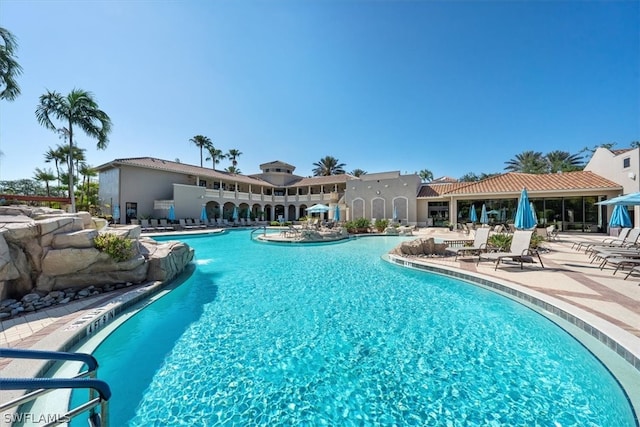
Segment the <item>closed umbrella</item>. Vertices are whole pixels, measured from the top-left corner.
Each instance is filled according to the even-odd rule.
[[[251,217],[251,209],[247,209],[246,214],[246,220],[250,221]]]
[[[335,208],[334,217],[334,221],[340,221],[340,210],[339,205],[336,205]]]
[[[615,205],[609,223],[609,227],[631,227],[632,225],[631,219],[627,209],[624,205]]]
[[[472,204],[470,210],[470,221],[474,223],[478,221],[477,213],[474,204]]]
[[[112,216],[115,221],[118,221],[120,218],[120,209],[119,205],[115,205],[113,208],[113,212]]]
[[[167,219],[171,221],[175,221],[176,217],[175,216],[175,209],[173,204],[172,204],[169,209]]]
[[[534,221],[534,222],[536,226],[538,222],[537,217],[536,211],[533,202],[530,202],[530,207]]]
[[[237,207],[234,206],[234,208],[232,214],[232,219],[235,221],[237,221],[239,216],[238,215],[238,211]]]
[[[523,188],[519,199],[516,213],[514,223],[515,228],[520,230],[529,229],[533,228],[536,224],[528,197],[528,192],[527,194],[526,188]]]
[[[397,221],[398,217],[397,208],[395,205],[393,208],[393,220],[394,222]]]
[[[484,224],[488,224],[489,223],[489,219],[485,204],[482,205],[480,220],[480,223]]]
[[[208,218],[206,210],[206,206],[203,205],[201,211],[200,216],[200,220],[204,221],[208,221]]]

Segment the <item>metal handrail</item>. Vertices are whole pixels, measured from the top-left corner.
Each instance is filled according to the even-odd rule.
[[[80,388],[89,389],[89,401],[77,407],[70,410],[59,418],[45,425],[52,426],[67,423],[72,418],[90,409],[89,421],[91,425],[103,427],[108,425],[108,401],[112,395],[109,385],[104,381],[95,379],[98,362],[92,355],[79,353],[0,348],[0,357],[9,358],[67,361],[76,361],[83,362],[89,369],[72,378],[0,378],[0,389],[7,390],[31,390],[30,392],[0,405],[0,413],[34,400],[38,397],[55,390],[62,389],[76,389]],[[95,408],[100,404],[100,413],[95,412]]]
[[[261,227],[256,227],[252,229],[250,236],[250,240],[253,240],[254,238],[254,234],[256,231],[260,231],[262,230],[263,235],[266,235],[266,226],[259,226]]]

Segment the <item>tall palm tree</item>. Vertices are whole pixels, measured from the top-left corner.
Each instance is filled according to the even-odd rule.
[[[88,136],[98,139],[97,149],[106,149],[108,142],[108,136],[111,130],[111,121],[108,115],[100,109],[92,93],[79,89],[73,89],[66,97],[55,91],[49,91],[40,97],[40,102],[36,110],[36,117],[39,123],[48,129],[59,131],[51,119],[56,119],[63,122],[68,133],[69,151],[69,195],[72,204],[71,209],[74,214],[76,210],[73,176],[74,161],[71,157],[74,152],[74,126],[80,127]]]
[[[243,153],[236,149],[230,149],[226,155],[226,156],[231,162],[233,167],[236,168],[237,166],[237,158]],[[238,173],[240,172],[235,172]]]
[[[50,192],[49,182],[56,180],[56,177],[50,169],[45,169],[45,170],[36,167],[33,179],[37,181],[45,183],[46,195],[49,196],[51,195]]]
[[[221,149],[217,149],[212,145],[207,148],[209,152],[209,156],[204,160],[208,161],[212,160],[212,169],[215,170],[216,165],[220,163],[220,161],[226,157],[226,155],[222,153]]]
[[[361,169],[357,168],[350,172],[350,175],[357,177],[359,177],[363,175],[367,174],[367,172]]]
[[[12,102],[21,92],[16,79],[22,72],[22,68],[17,61],[15,54],[17,47],[17,43],[13,34],[6,29],[0,27],[0,38],[1,42],[0,47],[0,99],[5,99]]]
[[[583,168],[583,158],[578,154],[571,154],[565,151],[556,150],[546,154],[546,158],[548,165],[548,172],[551,173],[564,172],[580,170]]]
[[[234,166],[228,166],[225,170],[226,172],[236,174],[240,174],[242,173],[239,168],[238,168]]]
[[[507,165],[504,170],[514,172],[531,173],[535,174],[544,173],[546,170],[546,160],[541,152],[526,151],[515,156],[515,158],[505,162]]]
[[[97,176],[97,171],[88,164],[84,162],[79,166],[78,170],[80,174],[83,177],[82,182],[82,187],[84,195],[88,205],[91,194],[90,193],[90,184],[91,178]]]
[[[429,182],[433,180],[433,172],[427,169],[422,169],[418,174],[423,182]]]
[[[345,172],[344,167],[347,166],[343,163],[339,163],[339,160],[331,156],[326,156],[318,162],[312,164],[316,166],[313,170],[314,176],[326,176],[344,174]]]
[[[212,145],[212,143],[211,139],[205,136],[201,135],[197,135],[192,138],[189,141],[196,145],[200,150],[200,167],[203,167],[203,151],[204,149],[208,149],[208,147]]]

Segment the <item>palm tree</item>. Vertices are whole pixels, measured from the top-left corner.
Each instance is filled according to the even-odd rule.
[[[571,154],[565,151],[556,150],[546,154],[546,158],[548,165],[548,172],[552,173],[574,171],[582,169],[582,165],[583,158],[578,154]]]
[[[227,158],[231,160],[232,165],[234,169],[237,167],[237,157],[238,157],[243,153],[236,149],[230,149],[226,155]],[[235,172],[238,173],[240,172]]]
[[[242,173],[239,168],[238,168],[234,166],[230,166],[226,168],[225,167],[225,171],[229,173],[237,174],[241,174]]]
[[[423,182],[429,182],[433,180],[433,174],[430,170],[426,169],[422,169],[418,174]]]
[[[505,162],[507,165],[504,170],[514,172],[531,173],[535,174],[544,173],[546,170],[546,160],[541,152],[526,151],[515,156],[515,158]]]
[[[71,156],[74,152],[74,140],[73,125],[77,126],[89,136],[97,139],[97,149],[106,149],[108,142],[108,137],[112,125],[109,116],[103,111],[99,109],[92,93],[79,89],[73,89],[66,97],[57,92],[48,91],[40,97],[40,102],[36,110],[36,117],[39,123],[48,129],[58,131],[51,118],[64,122],[69,142],[69,195],[72,204],[71,210],[74,214],[76,209],[73,178],[74,174],[73,170],[74,162]]]
[[[59,165],[66,162],[66,155],[64,151],[63,152],[63,147],[59,145],[55,151],[50,146],[48,151],[44,155],[46,163],[54,162],[56,172],[56,176],[59,186],[60,184],[60,174]]]
[[[12,102],[21,92],[16,80],[16,77],[22,73],[22,68],[18,63],[15,56],[15,52],[17,48],[16,40],[12,33],[5,29],[0,27],[0,38],[2,42],[0,46],[0,99],[5,99]]]
[[[203,167],[203,149],[207,148],[212,145],[212,141],[208,137],[201,135],[197,135],[192,138],[189,141],[196,145],[200,150],[200,167]]]
[[[331,156],[326,156],[318,162],[312,164],[317,167],[313,169],[314,176],[326,176],[343,174],[345,173],[344,169],[345,163],[339,163],[338,159]]]
[[[350,175],[357,177],[359,177],[363,175],[367,174],[367,172],[361,169],[357,168],[350,172]]]
[[[213,170],[215,170],[215,166],[223,159],[227,156],[219,149],[217,149],[212,145],[208,147],[207,148],[210,156],[205,159],[207,161],[212,161],[212,166]]]
[[[82,183],[82,187],[85,197],[86,202],[87,200],[87,207],[88,207],[91,194],[90,195],[90,190],[91,178],[97,176],[97,171],[92,167],[86,163],[83,162],[78,169],[79,173],[83,178]]]
[[[43,170],[39,168],[36,168],[33,179],[37,181],[43,182],[45,183],[46,195],[49,196],[51,195],[50,192],[49,182],[56,180],[56,177],[50,169]]]

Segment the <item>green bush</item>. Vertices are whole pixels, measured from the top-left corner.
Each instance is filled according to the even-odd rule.
[[[488,246],[495,248],[501,251],[508,251],[510,247],[512,240],[512,235],[508,234],[494,234],[489,237],[488,242]]]
[[[377,219],[374,224],[374,228],[379,232],[383,232],[389,225],[389,221],[386,219]]]
[[[96,248],[102,252],[107,253],[114,261],[119,262],[125,261],[131,258],[133,254],[133,241],[129,239],[122,237],[112,233],[103,233],[94,238],[94,244]]]

